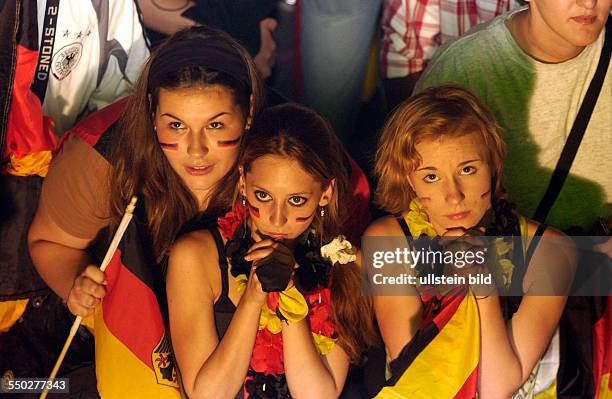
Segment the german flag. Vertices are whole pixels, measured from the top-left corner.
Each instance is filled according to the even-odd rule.
[[[611,376],[612,372],[612,300],[609,295],[606,299],[606,305],[601,316],[594,325],[593,332],[593,367],[595,394],[595,399],[612,399],[612,380]]]
[[[6,121],[6,131],[1,131],[0,142],[2,149],[2,163],[8,161],[3,167],[3,173],[19,176],[46,175],[56,144],[52,118],[43,115],[42,106],[44,99],[44,91],[37,87],[34,80],[36,75],[39,57],[39,49],[37,29],[37,9],[36,2],[24,1],[10,7],[2,7],[2,17],[19,16],[18,24],[19,28],[15,37],[5,37],[4,31],[2,37],[7,43],[14,42],[14,60],[2,59],[9,66],[14,65],[14,71],[3,76],[13,76],[13,81],[1,83],[10,85],[10,112],[2,119]],[[45,10],[50,9],[50,18],[57,14],[58,1],[46,5]],[[2,93],[5,94],[7,88],[3,88]],[[12,10],[16,6],[19,10]]]
[[[429,301],[425,310],[425,318],[420,329],[412,340],[402,351],[398,357],[391,365],[393,376],[378,394],[375,399],[422,398],[454,398],[463,399],[474,398],[477,392],[478,370],[480,347],[480,323],[476,301],[472,293],[464,296],[448,296],[433,298]]]
[[[162,314],[156,293],[160,293],[161,271],[156,264],[150,260],[141,233],[142,222],[137,213],[127,229],[117,251],[105,271],[108,283],[106,296],[94,314],[94,329],[98,390],[102,398],[129,398],[133,397],[154,398],[180,398],[175,363],[165,331]]]
[[[107,294],[94,313],[93,322],[95,341],[95,359],[98,390],[102,398],[175,398],[180,397],[174,360],[166,334],[162,309],[165,303],[165,296],[161,268],[154,260],[150,249],[144,213],[144,200],[139,199],[133,218],[105,272],[107,277]],[[118,120],[123,113],[127,104],[127,98],[120,100],[88,116],[70,130],[70,134],[78,136],[91,146],[110,162],[109,155]]]
[[[29,298],[44,294],[49,289],[36,271],[32,263],[26,241],[27,232],[35,211],[42,183],[42,177],[46,176],[56,144],[52,118],[43,115],[41,94],[32,89],[39,56],[39,44],[37,30],[37,1],[0,2],[0,46],[0,104],[0,188],[0,250],[3,254],[0,269],[4,277],[0,286],[0,332],[7,330],[23,315]]]

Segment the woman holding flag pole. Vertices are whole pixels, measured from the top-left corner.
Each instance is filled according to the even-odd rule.
[[[74,129],[56,158],[44,183],[39,207],[29,233],[29,244],[32,258],[40,274],[54,291],[63,298],[72,314],[84,317],[94,314],[98,390],[103,397],[179,397],[177,376],[164,327],[164,296],[161,264],[179,229],[192,220],[209,220],[225,211],[238,177],[235,163],[240,145],[254,117],[262,107],[263,89],[253,63],[244,49],[225,33],[205,27],[196,27],[177,33],[155,51],[147,63],[132,95],[88,117]],[[126,204],[134,193],[139,196],[134,218],[105,274],[99,270],[92,249],[116,229]]]
[[[383,129],[377,154],[375,170],[379,179],[376,200],[390,215],[377,220],[368,227],[365,237],[403,237],[428,240],[428,250],[447,251],[454,255],[459,250],[482,250],[487,252],[486,264],[465,267],[446,260],[417,264],[414,272],[418,277],[430,273],[442,276],[490,275],[493,281],[441,286],[419,284],[407,286],[404,295],[379,291],[374,298],[374,308],[387,352],[388,378],[376,398],[419,397],[453,398],[482,398],[533,397],[537,377],[549,378],[538,371],[539,362],[551,342],[561,316],[576,264],[576,252],[571,241],[559,231],[545,227],[516,214],[504,197],[502,167],[505,150],[499,126],[491,114],[472,93],[458,86],[449,85],[429,89],[411,98],[396,108]],[[523,296],[518,307],[503,294]],[[418,239],[410,244],[414,250],[422,245]]]

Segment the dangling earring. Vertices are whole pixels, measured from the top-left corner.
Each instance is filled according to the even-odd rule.
[[[321,206],[319,208],[320,221],[319,226],[319,242],[322,243],[323,241],[323,219],[325,215],[325,208]]]
[[[247,225],[247,213],[246,196],[244,195],[242,195],[242,199],[241,201],[243,209],[243,233],[246,237]]]

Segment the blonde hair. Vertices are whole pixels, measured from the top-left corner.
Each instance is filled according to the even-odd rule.
[[[415,194],[408,183],[407,176],[416,169],[422,160],[415,148],[416,144],[425,139],[435,139],[441,137],[454,137],[475,132],[480,134],[487,149],[492,173],[493,202],[503,197],[503,162],[506,153],[505,144],[501,137],[501,128],[490,111],[472,92],[458,85],[443,85],[427,89],[405,101],[396,108],[387,120],[382,130],[377,151],[374,172],[378,180],[378,184],[375,194],[375,202],[384,210],[391,213],[399,213],[408,209],[409,205]]]

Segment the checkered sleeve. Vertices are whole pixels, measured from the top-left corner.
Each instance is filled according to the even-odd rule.
[[[462,35],[474,26],[490,20],[516,6],[516,0],[385,0],[381,23],[383,30],[383,36],[381,48],[381,73],[384,78],[395,78],[422,71],[441,43]]]
[[[410,74],[418,72],[424,69],[426,61],[430,59],[440,42],[439,0],[385,0],[382,19],[383,36],[381,48],[381,73],[384,78],[393,78],[404,77]]]
[[[512,0],[440,0],[440,30],[442,44],[450,39],[461,36],[473,27],[481,23],[488,21],[510,9],[510,4]]]

